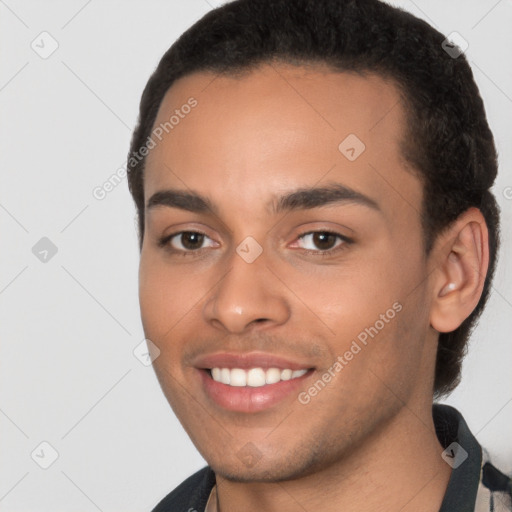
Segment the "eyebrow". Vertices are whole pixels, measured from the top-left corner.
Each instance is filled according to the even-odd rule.
[[[326,206],[334,204],[353,203],[361,205],[377,211],[381,210],[376,201],[365,195],[341,184],[336,183],[321,187],[300,188],[279,197],[274,197],[267,206],[269,212],[275,215],[285,211],[304,210]],[[217,207],[210,199],[198,193],[174,189],[165,189],[157,192],[151,196],[146,205],[147,210],[159,206],[163,206],[180,209],[196,213],[206,213],[211,212],[216,215],[220,214]]]

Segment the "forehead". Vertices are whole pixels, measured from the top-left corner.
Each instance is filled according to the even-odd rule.
[[[204,72],[191,74],[175,82],[163,98],[152,133],[160,127],[160,139],[153,137],[156,144],[147,157],[145,179],[145,198],[164,188],[188,188],[205,192],[215,201],[229,193],[263,200],[270,190],[277,192],[288,190],[291,184],[312,185],[323,179],[338,182],[376,197],[386,195],[384,199],[392,202],[405,195],[413,203],[419,204],[422,195],[418,180],[408,172],[400,150],[400,145],[407,128],[405,113],[398,87],[378,75],[337,72],[320,65],[301,67],[286,65],[265,64],[238,77]]]

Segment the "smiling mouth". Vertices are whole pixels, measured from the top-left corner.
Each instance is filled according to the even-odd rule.
[[[245,369],[237,368],[225,368],[216,367],[206,370],[212,379],[219,383],[234,387],[262,387],[268,385],[299,378],[305,375],[310,369],[306,368],[297,370],[288,369],[272,368],[265,369],[258,367]]]

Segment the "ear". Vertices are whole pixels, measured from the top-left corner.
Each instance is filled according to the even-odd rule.
[[[463,321],[470,315],[475,308],[481,296],[488,268],[489,260],[488,229],[482,213],[476,208],[470,208],[458,217],[452,225],[438,237],[431,253],[432,261],[435,268],[431,275],[432,283],[432,302],[430,314],[430,325],[439,332],[450,332],[458,328]]]

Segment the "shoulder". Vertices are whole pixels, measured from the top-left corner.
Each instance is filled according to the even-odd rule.
[[[441,457],[453,468],[443,501],[441,512],[450,512],[454,510],[470,510],[476,512],[512,512],[512,478],[499,470],[490,458],[488,452],[480,444],[473,434],[461,413],[455,408],[446,404],[434,403],[433,408],[433,417],[437,436],[444,449]]]
[[[215,474],[208,465],[191,476],[184,481],[159,502],[152,512],[172,512],[176,511],[191,512],[203,512],[212,488],[215,483]]]
[[[500,512],[507,512],[512,511],[512,477],[506,474],[496,467],[491,460],[488,451],[483,449],[482,465],[478,490],[476,501],[475,512],[485,512],[489,511]]]

